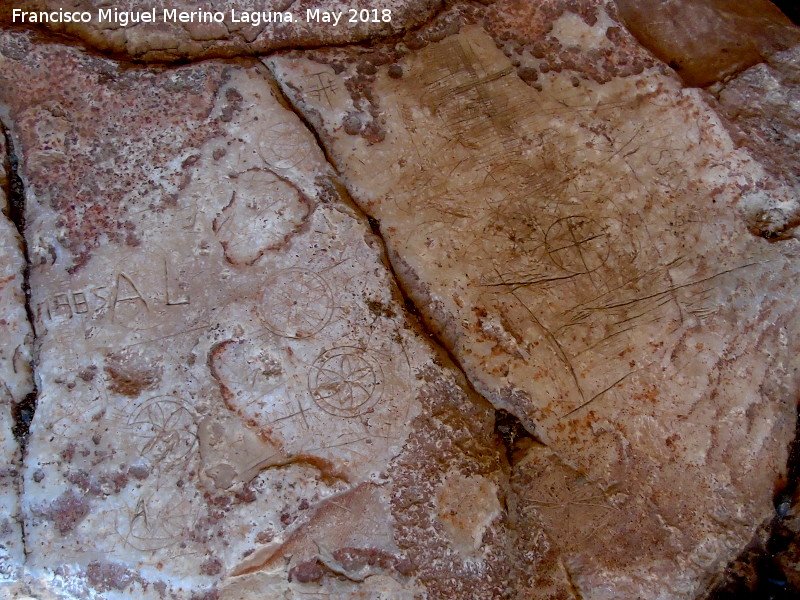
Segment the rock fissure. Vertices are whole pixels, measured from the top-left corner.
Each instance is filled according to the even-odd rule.
[[[545,445],[535,434],[529,431],[518,417],[507,410],[497,407],[487,398],[475,389],[468,375],[451,350],[439,336],[426,324],[424,315],[404,286],[402,280],[398,275],[387,248],[387,243],[381,231],[380,222],[366,212],[353,200],[343,184],[337,178],[336,183],[340,197],[363,219],[367,222],[371,231],[380,241],[383,261],[402,300],[403,305],[408,313],[407,317],[440,353],[447,357],[450,368],[458,370],[464,384],[469,390],[468,398],[479,398],[494,409],[494,423],[495,441],[503,447],[501,454],[505,460],[500,462],[509,480],[513,477],[517,451],[523,452],[530,443]],[[279,100],[295,113],[315,139],[318,147],[332,169],[337,170],[323,138],[307,117],[281,89],[276,85],[281,94]],[[502,503],[503,511],[514,519],[517,505],[516,493],[512,485],[505,486]],[[576,595],[577,600],[581,600],[581,595]]]
[[[567,580],[570,586],[570,590],[573,595],[573,600],[583,600],[583,595],[582,595],[578,586],[574,580],[573,575],[571,571],[565,563],[561,560],[561,565],[567,578]]]
[[[468,386],[471,393],[483,399],[488,405],[493,407],[500,423],[496,426],[499,436],[505,447],[508,457],[513,453],[514,441],[524,437],[529,438],[540,444],[545,445],[543,441],[533,432],[528,429],[519,418],[506,410],[495,406],[490,399],[476,390],[466,371],[452,351],[436,332],[426,324],[424,311],[419,308],[404,286],[402,278],[398,276],[396,268],[387,249],[386,239],[381,231],[380,221],[363,210],[360,205],[351,198],[350,192],[342,182],[337,179],[338,192],[350,208],[367,221],[372,232],[381,242],[383,260],[403,301],[403,305],[414,320],[416,327],[425,334],[438,350],[446,354],[452,366],[457,369]],[[315,139],[318,147],[333,170],[338,172],[334,158],[320,133],[307,116],[276,83],[276,91],[280,90],[280,102],[295,113]]]
[[[800,479],[800,407],[798,413],[795,439],[790,448],[785,486],[775,494],[775,515],[770,523],[766,525],[758,532],[749,546],[733,561],[729,563],[720,581],[709,590],[705,600],[745,600],[753,597],[756,592],[764,593],[774,600],[788,600],[800,594],[796,579],[791,577],[793,563],[796,559],[798,532],[797,516],[799,507],[798,494]]]
[[[428,2],[414,27],[344,45],[333,60],[271,47],[254,50],[241,30],[225,27],[204,47],[237,50],[214,58],[262,56],[269,69],[251,60],[160,60],[146,52],[122,67],[16,32],[0,50],[14,143],[7,151],[17,322],[38,328],[25,336],[26,366],[35,364],[38,388],[16,390],[14,419],[6,417],[14,464],[22,447],[25,469],[6,470],[27,521],[28,564],[57,564],[69,546],[123,549],[118,567],[80,563],[72,573],[96,590],[164,597],[178,580],[202,594],[239,598],[290,596],[316,588],[334,598],[398,592],[440,598],[565,598],[644,597],[695,598],[742,548],[760,548],[755,568],[780,599],[793,587],[776,564],[794,536],[799,455],[793,398],[793,302],[757,291],[778,289],[791,275],[791,256],[769,270],[792,246],[753,240],[741,223],[706,202],[736,206],[734,167],[757,172],[724,137],[700,96],[654,68],[627,90],[623,77],[596,84],[541,66],[540,85],[524,88],[514,76],[526,24],[513,2],[499,1],[515,22],[507,40],[484,21],[412,44],[414,33],[474,2]],[[163,175],[152,198],[169,191],[171,202],[154,210],[148,195],[125,196],[130,236],[101,242],[122,215],[108,209],[118,191],[105,181],[127,171]],[[553,45],[611,46],[615,33],[569,14],[555,20]],[[77,207],[69,234],[102,240],[74,271],[59,217]],[[138,142],[103,124],[119,121],[120,105],[131,123],[148,124]],[[64,65],[64,72],[29,92],[28,81],[43,62]],[[602,152],[619,158],[633,140],[642,145],[593,176],[586,167]],[[601,92],[620,102],[575,107],[558,99]],[[399,55],[364,56],[362,49],[396,39]],[[680,134],[697,116],[697,135],[656,137],[655,121]],[[82,123],[82,103],[64,90],[81,90],[99,113]],[[690,225],[705,212],[723,228]],[[779,197],[758,172],[765,183],[759,201]],[[193,53],[163,38],[157,48]],[[156,582],[147,578],[153,564],[166,566]],[[604,188],[619,167],[623,186]],[[679,163],[718,166],[694,173]],[[785,446],[795,438],[787,478]],[[663,554],[667,538],[684,550]],[[124,56],[136,56],[137,46],[121,44]],[[62,188],[62,171],[79,183]],[[206,34],[185,30],[192,45]],[[72,193],[97,180],[93,193]],[[674,244],[686,255],[671,261]],[[630,98],[664,99],[636,105]],[[38,260],[49,247],[53,262]]]
[[[17,230],[24,260],[22,275],[22,289],[25,300],[25,313],[32,332],[33,320],[30,297],[30,263],[25,235],[25,193],[24,186],[18,171],[19,163],[10,133],[4,124],[0,123],[0,135],[5,138],[7,155],[4,159],[7,166],[7,186],[5,190],[8,204],[8,219]],[[30,366],[32,390],[22,398],[11,402],[12,432],[19,448],[19,457],[24,460],[30,427],[36,408],[38,397],[38,391],[35,378],[33,359]],[[18,521],[22,553],[27,561],[29,551],[24,517],[19,516]],[[20,499],[25,491],[21,467],[16,476],[16,485]],[[34,343],[36,339],[32,339],[30,343]]]
[[[31,304],[30,273],[30,263],[25,234],[26,221],[25,210],[25,194],[24,185],[18,171],[19,161],[14,149],[13,141],[7,129],[3,126],[2,131],[7,140],[9,173],[8,196],[9,211],[7,216],[15,226],[19,234],[25,263],[22,286],[25,297],[25,309],[29,324],[33,327],[34,320]],[[34,375],[33,380],[33,390],[13,406],[14,427],[13,432],[20,446],[21,454],[25,455],[26,445],[30,427],[37,406],[38,392]]]

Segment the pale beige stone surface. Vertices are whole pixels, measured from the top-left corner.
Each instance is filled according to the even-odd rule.
[[[60,598],[127,597],[226,598],[295,597],[321,590],[339,598],[381,595],[445,597],[455,589],[490,597],[525,573],[510,561],[505,503],[509,480],[495,436],[493,412],[422,335],[406,311],[384,261],[382,244],[343,194],[312,135],[283,101],[263,64],[210,62],[174,70],[128,70],[68,47],[33,45],[26,34],[5,34],[0,42],[0,73],[6,83],[0,98],[15,136],[25,190],[32,305],[37,338],[38,405],[25,460],[26,585]],[[48,77],[36,78],[44,64],[52,66]]]
[[[732,131],[738,142],[746,147],[768,168],[795,188],[796,198],[800,196],[800,136],[797,132],[796,125],[800,116],[800,45],[791,49],[773,54],[768,60],[743,72],[723,85],[717,86],[711,90],[719,102],[720,110],[730,121]],[[794,235],[794,230],[800,223],[800,202],[796,201],[792,207],[777,214],[768,214],[753,224],[755,232],[772,240]]]
[[[772,149],[793,147],[791,112],[778,106],[794,100],[794,54],[779,54],[711,92],[693,91],[624,29],[614,3],[591,0],[498,1],[489,6],[456,3],[416,30],[440,5],[410,1],[394,26],[328,34],[306,28],[221,31],[192,27],[72,31],[98,49],[147,61],[266,52],[274,48],[370,40],[358,46],[277,53],[264,59],[211,60],[173,67],[121,63],[20,31],[0,31],[0,116],[11,134],[25,195],[38,405],[24,460],[23,532],[9,519],[0,598],[254,600],[268,599],[698,599],[773,513],[773,494],[783,485],[798,396],[796,192],[792,158]],[[0,349],[0,373],[15,401],[33,390],[28,365],[32,348],[21,285],[24,259],[10,223],[0,253],[16,284],[1,300],[3,323],[20,350]],[[16,513],[18,481],[11,468],[1,490],[6,513]],[[19,460],[15,439],[1,435],[7,465]],[[762,143],[771,119],[779,114],[779,132]]]
[[[797,315],[790,286],[796,278],[797,241],[775,246],[748,233],[748,220],[767,203],[793,205],[794,193],[731,142],[715,113],[694,93],[656,69],[603,83],[582,80],[577,87],[567,74],[554,73],[537,79],[542,91],[525,85],[507,58],[480,27],[467,26],[461,32],[397,60],[395,71],[383,66],[364,87],[378,114],[366,112],[349,90],[357,79],[357,52],[294,54],[267,61],[287,92],[318,129],[330,155],[358,204],[379,223],[398,276],[429,324],[455,356],[478,391],[498,407],[514,412],[547,447],[535,445],[521,452],[514,470],[521,512],[551,535],[574,584],[585,598],[692,598],[699,592],[709,575],[733,557],[772,512],[770,483],[783,471],[795,417]],[[380,137],[353,136],[353,121],[379,123]],[[586,40],[591,27],[581,22],[564,24],[564,35]],[[309,91],[313,79],[325,78],[333,91],[323,97]],[[350,65],[338,74],[326,64]]]

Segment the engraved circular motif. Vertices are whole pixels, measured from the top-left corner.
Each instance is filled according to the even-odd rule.
[[[308,387],[315,404],[322,410],[329,414],[342,417],[356,417],[369,411],[381,398],[383,375],[379,364],[361,348],[351,347],[338,347],[326,351],[319,355],[312,365],[308,380]]]
[[[194,415],[184,404],[170,396],[158,396],[147,401],[130,417],[127,424],[133,436],[139,440],[138,447],[140,454],[161,470],[168,470],[177,461],[189,455],[193,450],[197,442],[197,428]]]
[[[609,229],[609,225],[599,222],[592,218],[576,215],[562,218],[556,221],[548,228],[545,238],[545,244],[548,255],[554,264],[564,270],[574,274],[590,273],[603,266],[608,260],[611,248]]]
[[[333,296],[327,284],[319,275],[300,269],[289,269],[277,273],[268,278],[262,296],[262,303],[259,311],[269,330],[282,337],[300,339],[311,337],[322,329],[329,321],[333,312]]]
[[[302,129],[295,123],[287,121],[273,124],[267,130],[267,135],[261,139],[259,144],[261,157],[273,168],[288,169],[295,167],[311,153],[311,145],[300,137]]]

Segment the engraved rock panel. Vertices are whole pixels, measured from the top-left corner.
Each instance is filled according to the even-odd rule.
[[[500,49],[515,41],[511,24],[500,44],[479,27],[463,25],[460,32],[398,57],[367,80],[359,76],[357,49],[293,53],[266,60],[287,93],[317,129],[354,199],[375,221],[385,239],[396,272],[425,319],[461,364],[474,387],[495,406],[513,412],[548,448],[520,451],[513,472],[522,522],[548,533],[540,543],[542,566],[566,595],[574,588],[586,598],[652,597],[691,598],[748,542],[758,524],[770,518],[772,487],[784,473],[798,390],[795,348],[797,310],[788,288],[796,277],[797,241],[776,246],[752,235],[747,224],[765,206],[794,204],[794,192],[734,144],[701,93],[685,89],[658,65],[619,77],[577,79],[569,72],[548,72],[529,82]],[[357,114],[366,96],[383,136],[369,138],[347,123],[348,115]],[[564,14],[557,24],[563,37],[586,31],[586,23]],[[361,87],[360,94],[313,94],[321,77],[336,91]],[[589,49],[601,36],[579,35]]]
[[[14,186],[0,168],[0,186],[17,208],[0,224],[0,596],[25,599],[261,600],[265,598],[532,599],[701,598],[738,552],[763,536],[777,507],[777,536],[794,536],[791,501],[796,472],[785,469],[798,398],[797,199],[794,106],[797,79],[793,28],[765,3],[643,3],[560,0],[454,3],[374,1],[358,8],[394,11],[392,20],[343,25],[269,22],[232,25],[229,11],[346,10],[344,2],[167,4],[181,10],[224,10],[228,22],[51,27],[134,65],[53,43],[46,28],[0,30],[0,115],[13,140]],[[15,439],[11,407],[28,395],[39,397],[30,437]],[[774,564],[796,562],[795,547],[773,539]],[[154,8],[149,0],[127,0],[105,10],[117,14]],[[762,59],[767,60],[703,91],[682,87],[715,81]],[[26,0],[15,7],[61,9],[49,0]],[[75,7],[95,12],[109,3],[77,0]],[[241,57],[295,47],[262,60]],[[18,233],[24,220],[28,270]]]
[[[285,105],[266,68],[260,63],[209,62],[172,69],[120,69],[113,63],[64,46],[31,44],[28,34],[5,32],[0,40],[0,75],[6,83],[0,98],[19,143],[20,173],[25,182],[31,269],[31,297],[38,343],[39,402],[24,463],[24,515],[28,551],[25,582],[57,597],[227,598],[296,597],[319,593],[339,598],[408,597],[431,590],[429,597],[447,597],[442,574],[457,573],[462,588],[490,597],[521,573],[507,565],[506,473],[493,428],[493,412],[434,349],[405,310],[384,258],[382,245],[342,191],[312,134]],[[425,527],[421,528],[414,497],[423,499]],[[43,64],[57,65],[46,78],[38,72]]]

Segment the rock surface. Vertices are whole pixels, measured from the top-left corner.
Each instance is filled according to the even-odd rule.
[[[747,147],[765,166],[795,188],[795,198],[800,197],[800,138],[796,125],[800,116],[800,45],[791,49],[773,54],[767,61],[752,67],[713,90],[722,112],[730,121],[733,134],[739,143]],[[792,230],[800,224],[800,203],[796,200],[793,207],[779,216],[767,217],[766,221],[773,221],[776,226],[756,232],[771,239],[792,235]]]
[[[109,593],[141,597],[240,597],[294,595],[322,586],[335,598],[428,589],[429,597],[446,597],[442,574],[457,578],[459,588],[492,597],[515,576],[507,556],[506,475],[494,430],[494,411],[471,391],[421,335],[406,311],[383,261],[382,246],[342,194],[311,134],[282,101],[263,65],[214,62],[165,71],[119,69],[116,64],[64,47],[31,45],[27,34],[5,34],[0,44],[3,100],[15,138],[25,187],[33,314],[38,342],[37,371],[39,398],[24,469],[27,572],[33,583],[64,597]]]
[[[19,519],[19,490],[21,459],[19,446],[13,432],[15,423],[14,409],[33,389],[31,366],[31,332],[25,308],[25,295],[23,290],[25,263],[19,232],[9,218],[11,212],[9,202],[10,182],[8,176],[8,147],[4,134],[0,131],[0,340],[0,443],[0,595],[19,577],[24,558],[22,535]]]
[[[494,405],[514,413],[543,444],[518,450],[512,482],[527,526],[545,529],[555,542],[572,582],[587,598],[695,597],[709,571],[730,560],[772,513],[772,483],[783,471],[793,433],[798,366],[794,341],[798,321],[793,299],[782,294],[797,277],[797,242],[776,246],[749,234],[748,225],[769,206],[793,205],[794,193],[735,145],[700,93],[682,89],[674,79],[657,68],[600,83],[561,72],[549,73],[527,86],[492,38],[478,25],[465,25],[460,32],[378,68],[369,80],[358,73],[365,58],[357,51],[294,53],[267,61],[296,104],[315,125],[354,199],[378,223],[399,278],[428,323],[456,358],[477,390]],[[585,20],[566,13],[552,25],[563,45],[602,48],[608,41],[609,14]],[[312,81],[324,78],[333,91],[321,98],[309,90]]]
[[[217,0],[206,2],[191,0],[123,0],[110,3],[104,0],[73,0],[66,5],[60,0],[16,0],[0,7],[0,21],[24,26],[21,13],[14,21],[14,9],[36,14],[23,16],[27,25],[41,12],[63,11],[85,13],[89,16],[88,22],[57,22],[41,16],[33,27],[74,36],[93,48],[128,59],[171,62],[189,58],[225,57],[260,54],[280,48],[355,43],[378,37],[387,37],[419,25],[441,8],[442,0],[367,0],[356,4],[343,0],[327,0],[323,3],[312,0]],[[331,13],[341,13],[343,18],[335,20]]]
[[[642,44],[677,71],[689,86],[703,86],[716,82],[758,63],[775,53],[800,43],[800,32],[774,4],[767,0],[702,0],[689,2],[678,0],[616,0],[619,12],[624,22]]]
[[[641,20],[642,3],[560,0],[454,3],[377,1],[399,14],[392,22],[345,28],[266,25],[260,28],[175,25],[55,28],[134,66],[16,28],[0,29],[0,117],[14,148],[0,144],[0,189],[16,201],[12,219],[0,219],[0,381],[5,394],[0,400],[0,597],[23,599],[257,600],[262,598],[551,600],[640,598],[670,600],[704,598],[737,554],[761,540],[790,579],[796,575],[796,545],[765,542],[777,503],[783,537],[796,536],[795,470],[786,471],[800,393],[796,140],[796,48],[773,52],[797,32],[767,6],[695,2],[715,37],[707,49],[687,45],[676,73],[637,41],[656,13],[671,20],[656,37],[682,29],[687,5],[660,3]],[[766,28],[775,45],[755,44],[718,59],[737,40],[722,22]],[[269,6],[222,1],[208,3],[212,10],[306,10],[303,3]],[[11,407],[36,395],[38,405],[28,437]],[[154,5],[143,0],[114,4],[118,10],[140,10]],[[95,11],[108,3],[76,0],[76,9]],[[26,0],[24,8],[59,8],[48,0]],[[703,91],[684,87],[733,75]],[[216,56],[175,67],[163,61]]]

